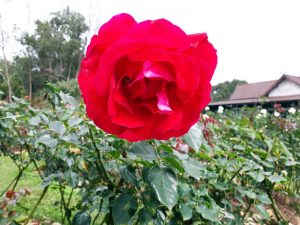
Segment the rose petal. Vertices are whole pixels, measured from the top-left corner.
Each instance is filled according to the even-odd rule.
[[[198,34],[188,35],[189,41],[190,39],[191,47],[185,52],[191,55],[196,56],[200,62],[204,64],[204,65],[209,71],[209,72],[208,76],[202,76],[201,79],[205,79],[207,80],[202,82],[206,82],[211,80],[211,79],[217,64],[217,57],[216,50],[211,43],[208,42],[208,38],[206,33],[200,33],[202,34]]]
[[[128,85],[124,91],[129,98],[133,100],[139,97],[144,93],[146,92],[146,84],[144,79],[136,79]]]
[[[103,51],[109,47],[120,38],[132,27],[136,24],[136,22],[132,16],[128,14],[124,13],[115,16],[110,19],[107,23],[103,24],[99,30],[98,35],[98,36],[94,35],[87,49],[86,55],[89,56],[90,53],[92,49],[97,48],[101,49]]]
[[[161,111],[166,112],[171,112],[172,110],[169,104],[169,101],[165,88],[163,89],[157,94],[158,100],[157,106]]]
[[[198,61],[197,61],[196,57],[183,53],[174,52],[166,51],[163,49],[149,49],[151,50],[146,50],[133,53],[129,55],[129,59],[137,61],[138,60],[145,61],[150,58],[154,61],[163,63],[167,64],[170,72],[175,79],[174,81],[179,89],[178,93],[180,97],[183,101],[191,98],[198,87],[200,82],[201,76],[202,71],[200,71],[201,68]],[[208,72],[204,71],[204,74]]]
[[[171,73],[168,70],[163,64],[164,63],[157,63],[159,62],[154,63],[150,61],[145,61],[143,67],[143,73],[145,77],[150,78],[160,78],[164,79],[168,81],[170,81],[174,80]]]
[[[177,26],[168,21],[164,19],[160,19],[156,20],[148,20],[137,24],[124,35],[124,39],[135,40],[140,41],[142,40],[145,48],[151,48],[172,49],[179,49],[177,50],[186,49],[190,44],[187,37],[184,31]]]
[[[116,123],[117,124],[126,127],[127,129],[129,128],[133,128],[140,127],[145,125],[145,122],[141,120],[140,121],[136,115],[129,114],[126,110],[121,110],[124,109],[122,106],[119,106],[118,109],[118,114],[112,117],[112,122]]]

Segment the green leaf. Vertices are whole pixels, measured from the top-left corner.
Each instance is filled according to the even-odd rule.
[[[262,193],[258,195],[257,194],[257,198],[261,203],[266,204],[271,204],[272,203],[270,199],[267,194],[263,193]]]
[[[138,224],[143,225],[148,225],[149,222],[153,220],[152,216],[151,215],[147,209],[143,208],[139,210],[138,219]]]
[[[188,220],[192,218],[192,206],[190,204],[186,203],[183,203],[179,205],[179,207],[183,220],[184,221]]]
[[[44,135],[40,137],[36,140],[36,143],[41,143],[50,148],[52,148],[56,147],[56,146],[58,143],[59,142],[55,139],[50,137],[50,135]]]
[[[162,211],[161,210],[157,210],[156,216],[156,220],[154,221],[154,225],[165,225],[166,217]]]
[[[265,177],[264,176],[263,171],[252,171],[254,172],[249,172],[249,174],[252,178],[258,182],[262,182],[263,181]]]
[[[173,153],[173,149],[169,146],[165,144],[161,144],[161,146],[160,144],[158,148],[164,151],[169,153]]]
[[[116,198],[113,204],[112,210],[112,214],[113,218],[115,224],[128,224],[128,223],[131,219],[135,213],[137,209],[137,202],[136,198],[132,195],[128,193],[122,193]]]
[[[246,149],[245,148],[243,145],[235,145],[234,144],[233,149],[242,151]]]
[[[15,221],[14,221],[10,223],[8,224],[10,225],[21,225],[21,224]],[[0,224],[1,224],[1,223],[0,222]]]
[[[173,157],[164,157],[163,159],[170,165],[177,169],[179,172],[183,173],[184,171],[184,170],[183,166],[182,166],[180,161]]]
[[[198,123],[196,123],[196,124],[192,126],[188,132],[188,133],[183,136],[188,145],[196,151],[198,151],[202,143],[203,137],[201,125]]]
[[[67,142],[69,142],[76,145],[76,144],[80,144],[80,140],[79,142],[78,137],[76,134],[68,134],[70,135],[63,136],[62,139],[63,140]]]
[[[177,181],[176,176],[175,176],[173,171],[169,168],[160,168],[157,166],[154,167],[149,170],[149,175],[148,179],[150,182],[156,194],[158,200],[162,203],[170,210],[177,204],[179,197],[179,195],[177,189]]]
[[[202,217],[208,220],[213,222],[217,222],[218,220],[218,210],[215,208],[208,208],[207,206],[203,205],[201,205],[201,206],[197,208],[197,212],[201,213]]]
[[[247,196],[248,197],[251,199],[256,199],[257,197],[256,193],[250,190],[246,190],[248,191],[245,191],[245,193]]]
[[[64,173],[65,177],[66,180],[71,187],[76,188],[79,182],[79,175],[76,173],[70,170],[68,171],[67,171]]]
[[[212,185],[218,190],[224,191],[228,189],[228,184],[223,182],[219,182]]]
[[[40,121],[41,123],[41,118],[38,116],[34,116],[36,117],[31,117],[29,120],[29,124],[35,126],[39,125]]]
[[[81,123],[82,121],[83,120],[79,117],[71,117],[68,121],[69,126],[72,127],[77,125]]]
[[[187,174],[193,177],[198,180],[200,179],[201,175],[203,170],[205,170],[205,165],[200,162],[199,161],[192,158],[190,158],[187,160],[182,162],[182,164]]]
[[[266,210],[265,209],[263,205],[255,205],[255,207],[258,212],[262,217],[262,218],[266,220],[270,220],[270,216]]]
[[[285,180],[285,178],[279,175],[271,175],[267,178],[271,181],[269,182],[275,183],[280,182]]]
[[[148,161],[153,161],[158,159],[154,148],[153,147],[153,146],[146,142],[137,142],[139,143],[134,143],[132,147],[129,151],[127,156],[131,159],[140,159]]]
[[[203,196],[208,195],[208,191],[206,187],[203,185],[202,186],[196,189],[194,189],[194,192],[196,196]]]
[[[209,156],[205,153],[198,152],[197,155],[198,157],[204,160],[206,160],[210,162],[214,162],[214,159]]]
[[[130,165],[120,170],[120,173],[123,179],[130,183],[134,184],[136,186],[138,185],[137,176],[136,178],[135,169],[131,166]]]
[[[49,124],[49,129],[53,131],[59,135],[61,136],[62,135],[66,132],[66,128],[64,124],[60,121],[51,121]]]
[[[44,114],[42,114],[44,113],[40,114],[40,117],[43,122],[44,123],[48,124],[49,122],[49,121],[48,117]]]
[[[41,187],[44,188],[50,185],[55,179],[56,178],[60,176],[57,174],[50,174],[49,176],[45,178],[41,184]]]
[[[70,104],[71,106],[75,108],[79,106],[79,104],[77,100],[73,97],[69,95],[62,92],[60,92],[59,95],[64,103],[66,104]]]
[[[81,211],[76,213],[73,219],[72,225],[90,225],[91,223],[91,217],[87,212],[83,212]]]

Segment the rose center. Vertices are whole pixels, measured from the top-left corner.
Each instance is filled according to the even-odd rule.
[[[152,111],[156,111],[165,113],[173,111],[169,101],[169,97],[167,91],[167,83],[174,81],[172,74],[169,69],[166,63],[160,62],[156,62],[146,61],[142,64],[136,63],[134,67],[132,61],[125,66],[125,71],[123,71],[123,75],[120,81],[121,88],[124,95],[129,102],[130,103],[136,106],[136,105],[143,106],[148,108]]]

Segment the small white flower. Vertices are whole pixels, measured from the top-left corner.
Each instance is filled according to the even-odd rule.
[[[218,109],[218,113],[221,113],[219,114],[223,113],[224,109],[224,107],[223,106],[219,106]]]
[[[261,109],[260,113],[261,111],[261,114],[266,115],[267,114],[267,110],[265,109]]]
[[[294,114],[295,114],[296,110],[295,108],[291,107],[288,111],[289,113]]]
[[[210,117],[206,114],[204,114],[202,115],[203,119],[208,119]]]
[[[281,173],[283,174],[281,175],[287,176],[288,174],[289,173],[285,170],[284,169]]]
[[[205,111],[209,111],[210,109],[209,105],[208,107],[207,105],[205,108]]]
[[[255,116],[256,119],[260,119],[262,117],[262,113],[261,115],[260,113]]]
[[[184,144],[180,143],[179,146],[180,151],[184,153],[188,153],[189,151],[189,146],[186,144]]]
[[[274,116],[279,117],[280,115],[280,113],[276,111],[274,111]]]

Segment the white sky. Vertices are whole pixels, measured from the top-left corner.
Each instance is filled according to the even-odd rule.
[[[2,17],[2,26],[10,39],[19,33],[13,30],[14,23],[22,30],[33,31],[35,19],[45,20],[49,18],[49,12],[59,11],[69,5],[72,10],[82,13],[86,18],[91,27],[90,35],[97,32],[98,28],[114,15],[123,12],[130,13],[138,22],[142,20],[164,18],[179,26],[187,33],[196,33],[207,32],[210,40],[218,51],[218,65],[212,83],[216,84],[227,80],[242,79],[251,82],[255,82],[276,79],[283,73],[300,76],[300,0],[294,0],[168,0],[52,0],[0,0],[0,13]],[[7,44],[7,55],[11,57],[19,52],[19,48],[11,39]]]

